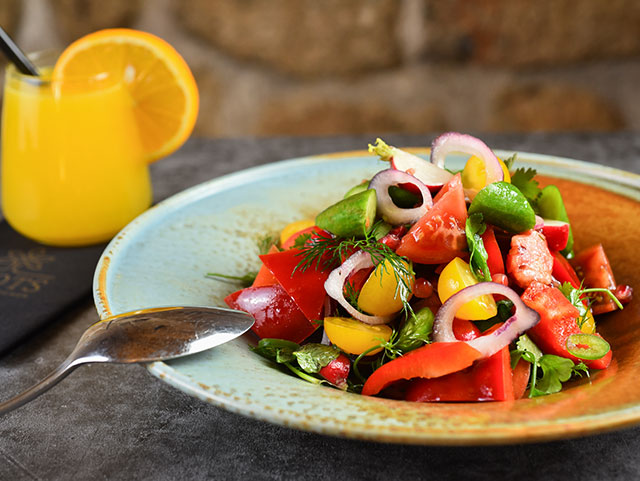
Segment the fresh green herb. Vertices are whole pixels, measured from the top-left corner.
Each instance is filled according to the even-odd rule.
[[[293,361],[296,359],[293,353],[300,349],[300,345],[294,342],[281,339],[265,338],[259,341],[257,346],[251,349],[255,352],[270,360],[274,361],[279,364]]]
[[[378,242],[371,233],[376,231],[375,225],[364,239],[316,236],[303,246],[297,255],[302,258],[293,271],[299,270],[304,271],[313,265],[317,269],[333,269],[337,267],[357,250],[361,250],[369,254],[374,265],[381,266],[387,274],[391,270],[396,281],[397,289],[396,294],[402,300],[405,313],[411,310],[407,299],[411,291],[410,280],[414,275],[411,263],[397,254],[385,244]]]
[[[257,239],[257,244],[259,255],[266,255],[269,251],[272,245],[277,245],[277,236],[271,235],[272,234],[267,234]]]
[[[355,308],[357,308],[357,304],[359,293],[351,281],[347,280],[344,286],[344,292],[345,298],[349,304]]]
[[[252,285],[257,275],[257,272],[250,272],[242,276],[237,276],[229,275],[218,273],[207,273],[206,277],[213,279],[221,281],[234,282],[240,283],[244,287],[248,287]]]
[[[353,361],[352,366],[354,374],[364,383],[365,377],[359,372],[359,365],[365,357],[374,351],[383,348],[383,353],[371,363],[374,370],[382,365],[388,360],[394,359],[422,346],[423,345],[429,343],[433,329],[434,317],[433,313],[430,309],[425,307],[420,310],[416,313],[412,311],[407,314],[405,322],[400,330],[393,329],[390,337],[388,341],[381,339],[379,344],[368,349],[362,353]]]
[[[511,171],[515,162],[517,159],[517,153],[515,153],[510,156],[510,157],[503,161],[508,171]]]
[[[296,248],[302,248],[311,238],[311,233],[305,233],[300,235],[294,240],[294,244],[293,247]]]
[[[511,183],[518,188],[535,210],[537,201],[537,200],[541,193],[538,181],[534,180],[534,178],[537,173],[535,169],[529,168],[518,168],[511,177]]]
[[[434,321],[434,315],[430,308],[421,308],[416,314],[408,317],[400,330],[393,346],[398,355],[406,353],[420,347],[425,344],[430,342]]]
[[[300,349],[293,352],[299,366],[306,372],[310,374],[317,373],[340,355],[340,351],[337,347],[314,343],[304,344]]]
[[[562,388],[562,383],[568,381],[573,375],[582,376],[585,372],[588,376],[588,367],[582,362],[574,364],[573,360],[550,354],[544,354],[533,342],[526,334],[521,336],[516,343],[517,350],[511,352],[512,362],[513,368],[521,358],[528,362],[532,365],[532,369],[529,392],[529,397],[531,398],[559,392]],[[542,376],[538,380],[538,372],[539,368],[542,372]]]
[[[264,338],[260,340],[257,346],[251,349],[256,353],[280,365],[284,366],[299,377],[314,384],[321,384],[325,382],[324,380],[313,376],[306,372],[304,367],[311,368],[314,364],[313,346],[319,346],[312,344],[301,346],[293,342],[281,339]],[[317,354],[318,359],[316,363],[321,364],[321,358],[327,354]],[[323,346],[325,348],[334,349],[328,346]],[[335,356],[336,358],[339,354],[339,350]],[[326,362],[331,362],[332,359]]]
[[[488,255],[481,236],[486,230],[486,226],[483,221],[483,217],[481,213],[474,213],[467,218],[465,228],[466,235],[468,246],[470,253],[470,266],[473,273],[480,282],[487,281],[491,281],[491,275],[487,263]]]
[[[579,316],[577,320],[578,327],[582,327],[589,317],[589,307],[585,305],[582,298],[584,294],[597,293],[605,293],[611,298],[619,309],[623,309],[623,306],[611,290],[604,288],[595,288],[577,289],[572,286],[568,281],[557,287],[579,312]]]

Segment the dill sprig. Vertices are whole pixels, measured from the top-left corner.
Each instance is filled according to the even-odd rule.
[[[355,252],[361,250],[369,254],[375,267],[382,265],[383,272],[388,273],[390,268],[396,282],[396,289],[395,296],[399,296],[403,304],[403,312],[412,313],[408,300],[412,288],[410,281],[414,275],[411,262],[399,255],[385,244],[378,241],[373,234],[367,234],[363,239],[320,236],[312,236],[305,244],[301,246],[298,255],[302,258],[293,271],[299,270],[304,271],[313,266],[317,269],[334,269]],[[369,232],[376,232],[375,226]]]

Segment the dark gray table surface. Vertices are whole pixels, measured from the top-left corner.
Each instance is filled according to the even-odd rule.
[[[57,387],[26,406],[0,418],[0,480],[77,480],[270,479],[412,479],[455,480],[466,479],[569,480],[640,479],[640,427],[588,437],[537,444],[487,447],[430,447],[381,444],[329,437],[293,430],[246,418],[209,405],[176,390],[147,373],[142,366],[83,366]],[[195,138],[174,155],[152,166],[155,197],[159,200],[202,181],[251,166],[309,154],[364,148],[373,136],[347,137],[203,140]],[[89,298],[86,303],[36,334],[27,342],[0,359],[0,399],[5,399],[45,375],[67,355],[84,329],[97,319],[93,305]],[[640,172],[640,134],[622,133],[618,134],[554,134],[482,135],[491,147],[567,156]],[[425,146],[433,137],[388,135],[384,138],[395,145]]]

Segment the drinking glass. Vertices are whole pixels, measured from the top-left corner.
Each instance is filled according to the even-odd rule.
[[[108,240],[135,217],[150,206],[152,194],[148,165],[137,129],[131,98],[122,80],[107,73],[86,77],[51,79],[51,73],[57,57],[56,52],[44,52],[30,56],[41,72],[41,77],[23,75],[10,65],[6,70],[2,109],[1,150],[2,209],[6,219],[15,230],[28,237],[45,244],[63,246],[87,245]]]

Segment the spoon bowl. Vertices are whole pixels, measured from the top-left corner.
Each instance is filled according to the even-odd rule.
[[[173,359],[201,352],[234,339],[249,330],[254,322],[253,317],[244,312],[223,308],[189,307],[160,307],[137,310],[109,317],[94,324],[86,330],[69,356],[51,374],[29,389],[11,399],[0,403],[0,416],[32,400],[52,387],[81,365],[91,363],[144,363]]]

